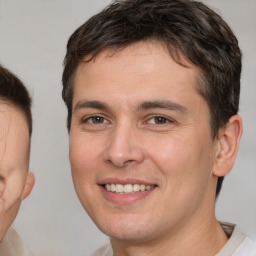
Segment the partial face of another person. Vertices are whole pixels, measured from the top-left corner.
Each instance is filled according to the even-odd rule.
[[[16,216],[20,206],[21,201],[29,194],[34,184],[34,175],[28,172],[29,162],[30,144],[29,129],[25,118],[22,112],[10,102],[2,100],[0,100],[0,241]]]
[[[165,47],[159,43],[141,42],[117,51],[109,49],[102,51],[93,61],[81,63],[76,72],[74,83],[73,108],[70,135],[70,160],[74,185],[78,196],[83,206],[91,218],[102,231],[112,238],[129,241],[148,241],[165,237],[173,234],[177,234],[186,227],[195,226],[213,214],[217,178],[214,174],[216,166],[216,161],[219,151],[219,140],[211,138],[210,113],[207,103],[199,94],[196,89],[198,76],[198,70],[187,62],[189,67],[183,67],[174,61]]]

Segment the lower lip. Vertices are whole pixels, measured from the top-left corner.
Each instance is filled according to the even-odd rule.
[[[103,195],[107,200],[117,204],[129,204],[146,197],[151,193],[153,192],[153,190],[157,187],[154,187],[148,190],[131,193],[125,194],[121,194],[108,191],[102,186],[99,186],[101,190]]]

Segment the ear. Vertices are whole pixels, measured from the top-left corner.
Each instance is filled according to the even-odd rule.
[[[31,192],[35,182],[35,177],[33,173],[29,172],[27,176],[24,188],[21,196],[21,200],[24,200],[30,193]]]
[[[229,120],[225,127],[220,129],[218,136],[218,146],[217,150],[216,161],[213,170],[213,175],[220,177],[227,175],[229,173],[233,166],[238,149],[239,143],[242,133],[242,120],[240,116],[238,115],[233,115]]]

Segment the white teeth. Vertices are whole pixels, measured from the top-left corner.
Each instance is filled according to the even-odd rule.
[[[131,184],[128,184],[124,185],[124,191],[123,189],[124,193],[129,193],[133,192],[133,188]]]
[[[140,185],[136,184],[134,184],[133,187],[133,191],[136,192],[140,191]]]
[[[123,193],[124,191],[124,186],[120,184],[118,184],[114,187],[116,187],[116,190],[114,190],[118,193]]]
[[[109,190],[106,188],[108,191],[115,192],[116,190],[115,185],[113,184],[110,185],[110,190]],[[107,185],[109,185],[108,183]]]
[[[105,184],[105,188],[108,192],[109,191],[117,193],[121,193],[121,194],[125,193],[125,194],[138,192],[141,191],[149,190],[155,186],[146,185],[142,184],[127,184],[123,185],[119,184]]]
[[[145,191],[145,187],[146,189],[145,185],[140,185],[140,189],[141,191]]]

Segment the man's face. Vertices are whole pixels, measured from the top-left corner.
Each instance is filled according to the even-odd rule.
[[[19,208],[22,197],[22,192],[23,192],[27,177],[29,161],[29,152],[30,142],[28,126],[24,117],[20,110],[15,107],[9,102],[0,100],[0,241],[3,236],[15,218]]]
[[[74,84],[73,111],[70,134],[70,160],[74,185],[78,196],[83,206],[91,218],[102,231],[114,239],[134,241],[146,241],[158,238],[178,232],[189,226],[195,226],[215,213],[214,208],[216,177],[212,176],[217,148],[217,140],[212,140],[210,126],[210,114],[206,101],[196,92],[196,86],[198,75],[197,70],[193,67],[183,67],[177,64],[170,56],[166,48],[159,43],[147,43],[141,42],[116,52],[109,49],[104,51],[93,61],[80,64],[76,73]]]

